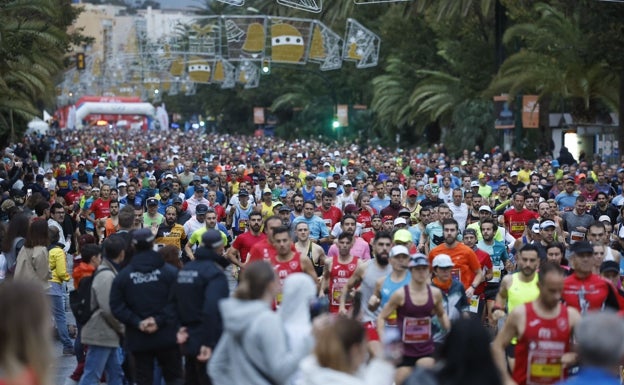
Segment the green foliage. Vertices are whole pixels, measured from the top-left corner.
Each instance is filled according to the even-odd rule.
[[[25,131],[27,122],[40,113],[39,106],[52,104],[54,95],[54,78],[64,69],[64,56],[71,44],[85,41],[78,31],[72,34],[66,31],[81,11],[62,0],[11,0],[0,3],[0,141],[5,142],[11,137],[15,138]]]

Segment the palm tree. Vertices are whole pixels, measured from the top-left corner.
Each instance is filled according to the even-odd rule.
[[[0,137],[14,136],[24,131],[25,124],[39,112],[36,105],[52,101],[54,94],[54,79],[64,66],[64,56],[71,42],[82,40],[78,34],[67,34],[67,28],[78,14],[72,7],[61,0],[11,0],[3,4],[0,16]]]

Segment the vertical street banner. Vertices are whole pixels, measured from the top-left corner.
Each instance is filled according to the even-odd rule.
[[[348,105],[337,105],[337,115],[338,121],[341,127],[348,127],[349,124],[348,119]]]
[[[522,99],[522,126],[525,128],[539,128],[539,116],[540,108],[537,95],[524,95]]]
[[[254,123],[254,124],[261,125],[265,123],[265,119],[264,108],[262,107],[254,107],[253,115]]]
[[[508,95],[503,95],[499,96],[495,96],[493,99],[494,103],[495,123],[495,129],[511,129],[515,127],[515,120],[513,108],[512,104],[510,103]]]

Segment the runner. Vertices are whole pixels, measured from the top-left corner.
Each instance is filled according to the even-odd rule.
[[[307,223],[303,222],[299,222],[294,228],[296,241],[295,246],[296,250],[302,255],[308,257],[311,261],[318,276],[322,276],[323,274],[325,259],[326,258],[325,253],[322,247],[312,241],[309,237],[309,228]]]
[[[511,312],[504,325],[492,343],[492,351],[500,372],[506,383],[510,382],[505,355],[505,349],[515,337],[518,341],[515,348],[516,361],[513,371],[512,377],[517,385],[545,385],[557,383],[566,378],[566,368],[576,359],[571,347],[572,331],[580,319],[580,313],[575,309],[561,303],[564,282],[564,275],[562,269],[557,265],[547,262],[540,269],[538,281],[539,295],[536,300],[518,306]]]
[[[383,308],[377,319],[377,330],[382,341],[385,331],[384,321],[389,320],[396,311],[397,317],[397,322],[403,345],[403,357],[398,367],[395,377],[395,382],[400,384],[408,377],[415,365],[432,367],[434,363],[433,355],[435,351],[432,330],[432,316],[437,316],[443,329],[450,330],[450,321],[444,309],[442,292],[437,287],[429,286],[429,263],[425,254],[418,254],[410,258],[408,265],[411,275],[411,280],[393,293],[389,301]]]
[[[343,288],[363,260],[357,256],[351,253],[353,241],[353,235],[344,231],[339,236],[336,244],[338,247],[338,255],[330,257],[325,260],[323,273],[320,285],[319,296],[329,295],[329,309],[330,313],[338,313],[341,303],[341,297]],[[345,301],[344,306],[348,312],[351,305],[350,301]]]

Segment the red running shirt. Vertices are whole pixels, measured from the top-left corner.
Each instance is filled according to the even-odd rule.
[[[329,309],[329,313],[338,313],[342,291],[349,279],[353,274],[357,267],[359,258],[357,256],[353,256],[350,262],[346,264],[343,264],[339,262],[338,256],[334,256],[332,260],[332,268],[330,272],[329,289],[330,302]],[[347,309],[349,309],[351,305],[351,300],[347,304]]]
[[[512,376],[518,385],[548,385],[560,382],[565,378],[565,371],[561,364],[561,356],[570,350],[570,336],[571,332],[568,317],[568,312],[565,304],[561,304],[559,316],[549,319],[545,319],[538,316],[533,307],[533,303],[524,304],[526,313],[525,329],[515,348],[515,354],[516,360]]]

